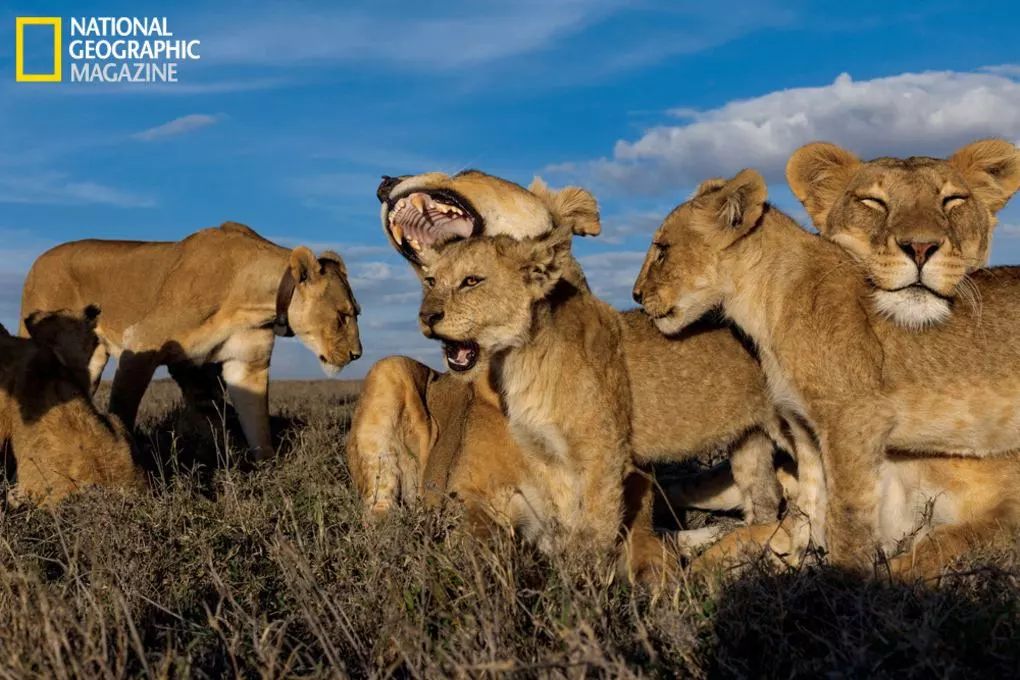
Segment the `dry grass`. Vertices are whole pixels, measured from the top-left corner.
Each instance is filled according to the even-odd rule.
[[[375,527],[364,526],[341,453],[354,385],[318,382],[274,384],[273,411],[282,418],[284,453],[278,461],[253,471],[227,464],[225,455],[196,455],[190,441],[172,437],[175,387],[157,383],[145,401],[140,439],[144,453],[159,461],[152,495],[128,496],[98,490],[82,494],[53,512],[30,510],[4,513],[0,525],[0,677],[279,677],[496,675],[514,671],[525,676],[933,676],[1016,675],[1020,667],[1016,554],[991,555],[936,587],[906,587],[875,581],[861,583],[819,566],[790,574],[762,566],[722,583],[690,584],[656,597],[613,580],[609,564],[577,564],[543,557],[504,538],[482,543],[455,529],[455,517],[406,513]]]

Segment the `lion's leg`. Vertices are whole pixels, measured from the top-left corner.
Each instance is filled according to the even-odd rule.
[[[120,356],[112,387],[110,399],[110,411],[119,418],[128,431],[133,430],[140,402],[161,360],[156,351],[136,352],[125,350]]]
[[[269,362],[248,362],[231,360],[223,363],[223,376],[232,402],[236,410],[251,453],[255,460],[264,460],[273,456],[273,448],[271,439],[268,400]]]
[[[94,396],[99,386],[102,375],[109,361],[109,353],[106,346],[101,341],[95,349],[89,362],[88,367],[91,394]]]
[[[619,536],[620,522],[620,511],[624,506],[624,490],[623,467],[620,463],[621,454],[630,459],[629,451],[613,445],[620,439],[604,431],[592,433],[597,437],[586,436],[570,443],[571,456],[575,456],[582,467],[583,482],[581,490],[582,496],[580,507],[581,512],[575,515],[568,511],[562,519],[568,530],[588,539],[600,550],[611,550]]]
[[[197,365],[186,362],[169,363],[167,368],[172,378],[177,384],[181,391],[185,404],[203,415],[212,415],[217,414],[217,406],[224,406],[224,393],[225,383],[221,382],[222,376],[222,365],[218,364]]]
[[[623,560],[623,566],[631,580],[648,583],[656,583],[672,576],[677,564],[677,559],[654,529],[653,522],[653,511],[655,495],[657,491],[654,478],[650,473],[637,469],[625,478],[623,490],[624,516],[623,529],[625,533]]]
[[[745,519],[750,524],[761,522],[773,521],[778,517],[780,502],[780,488],[776,477],[773,459],[774,445],[771,439],[761,430],[756,430],[747,434],[731,453],[731,463],[733,478],[741,493]]]
[[[750,525],[738,528],[727,534],[698,557],[692,564],[692,570],[698,573],[708,572],[736,567],[761,554],[764,550],[768,550],[770,556],[785,562],[791,557],[796,561],[794,535],[788,520],[780,522]]]
[[[819,426],[828,500],[826,536],[831,558],[834,564],[852,569],[871,571],[878,542],[878,510],[880,469],[885,457],[886,439],[891,427],[889,420],[876,411],[872,404],[847,405],[841,403],[828,405],[832,410],[820,419]]]
[[[186,362],[168,364],[169,373],[180,389],[184,403],[183,421],[186,427],[203,437],[217,436],[218,425],[229,419],[231,414],[237,412],[227,402],[225,398],[226,385],[222,378],[222,364],[214,364],[196,365]]]
[[[346,451],[349,468],[367,510],[374,514],[387,513],[402,497],[413,502],[418,492],[418,474],[436,435],[426,407],[426,390],[438,373],[409,357],[386,357],[373,365],[365,379],[347,440]],[[409,459],[410,467],[401,465],[401,458]]]
[[[1002,503],[984,517],[966,523],[937,526],[916,539],[908,551],[889,560],[889,572],[894,578],[905,580],[920,578],[927,580],[938,578],[947,567],[976,548],[987,545],[1003,535],[1003,529],[1017,527],[1019,517],[1017,501],[1009,500]]]
[[[789,421],[797,465],[796,478],[796,494],[791,497],[796,507],[790,509],[791,513],[800,513],[802,525],[798,528],[796,541],[798,549],[806,549],[810,540],[818,547],[825,547],[826,535],[827,492],[825,471],[820,450],[812,433],[798,421]],[[779,473],[780,479],[785,472],[781,470]]]

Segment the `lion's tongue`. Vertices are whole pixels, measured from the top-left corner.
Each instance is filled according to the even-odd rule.
[[[434,200],[425,193],[417,192],[399,201],[392,211],[390,219],[391,224],[390,229],[399,244],[405,240],[417,247],[434,245],[456,237],[465,238],[473,233],[473,220],[458,208]]]
[[[473,343],[448,343],[445,348],[448,361],[452,366],[460,368],[467,368],[473,365],[477,358],[478,347]]]
[[[473,357],[474,351],[473,349],[467,346],[461,345],[454,349],[450,357],[453,362],[459,365],[468,365],[471,361]]]

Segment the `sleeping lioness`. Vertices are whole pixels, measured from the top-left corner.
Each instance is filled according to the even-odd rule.
[[[1020,148],[1000,138],[972,142],[945,159],[925,157],[889,158],[862,161],[850,152],[831,143],[817,142],[801,147],[790,157],[786,171],[788,183],[822,234],[843,247],[867,270],[875,309],[898,324],[918,331],[948,319],[954,304],[977,305],[980,301],[968,276],[987,263],[996,216],[1020,186]]]
[[[189,402],[205,402],[217,392],[216,385],[209,385],[205,365],[222,364],[222,375],[255,458],[271,454],[267,396],[270,359],[276,335],[294,335],[317,355],[324,370],[331,375],[362,354],[357,325],[359,309],[349,285],[345,266],[339,255],[325,251],[318,258],[307,248],[286,249],[266,240],[244,225],[228,222],[217,228],[204,229],[178,242],[79,241],[60,245],[39,257],[28,274],[22,298],[22,318],[37,310],[79,306],[92,301],[104,310],[96,331],[102,341],[89,368],[95,386],[110,354],[119,358],[109,408],[129,429],[133,427],[139,403],[156,367],[166,364]]]
[[[130,437],[120,424],[101,415],[92,404],[87,370],[88,362],[99,342],[94,332],[99,310],[90,306],[82,312],[37,312],[22,321],[32,338],[14,338],[0,326],[0,450],[9,449],[16,461],[17,481],[10,495],[12,502],[26,501],[50,506],[77,489],[92,485],[101,485],[135,489],[145,487],[145,477],[133,461]]]

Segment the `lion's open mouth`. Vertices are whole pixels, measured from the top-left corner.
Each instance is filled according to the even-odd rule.
[[[417,254],[424,248],[434,247],[454,239],[471,237],[475,232],[478,220],[473,211],[457,196],[449,192],[439,191],[426,193],[418,191],[401,198],[391,205],[388,214],[388,228],[398,248],[409,254]]]
[[[479,347],[477,343],[472,341],[456,341],[444,340],[443,343],[444,352],[447,364],[451,370],[460,372],[469,370],[474,367],[477,362],[479,354]]]

